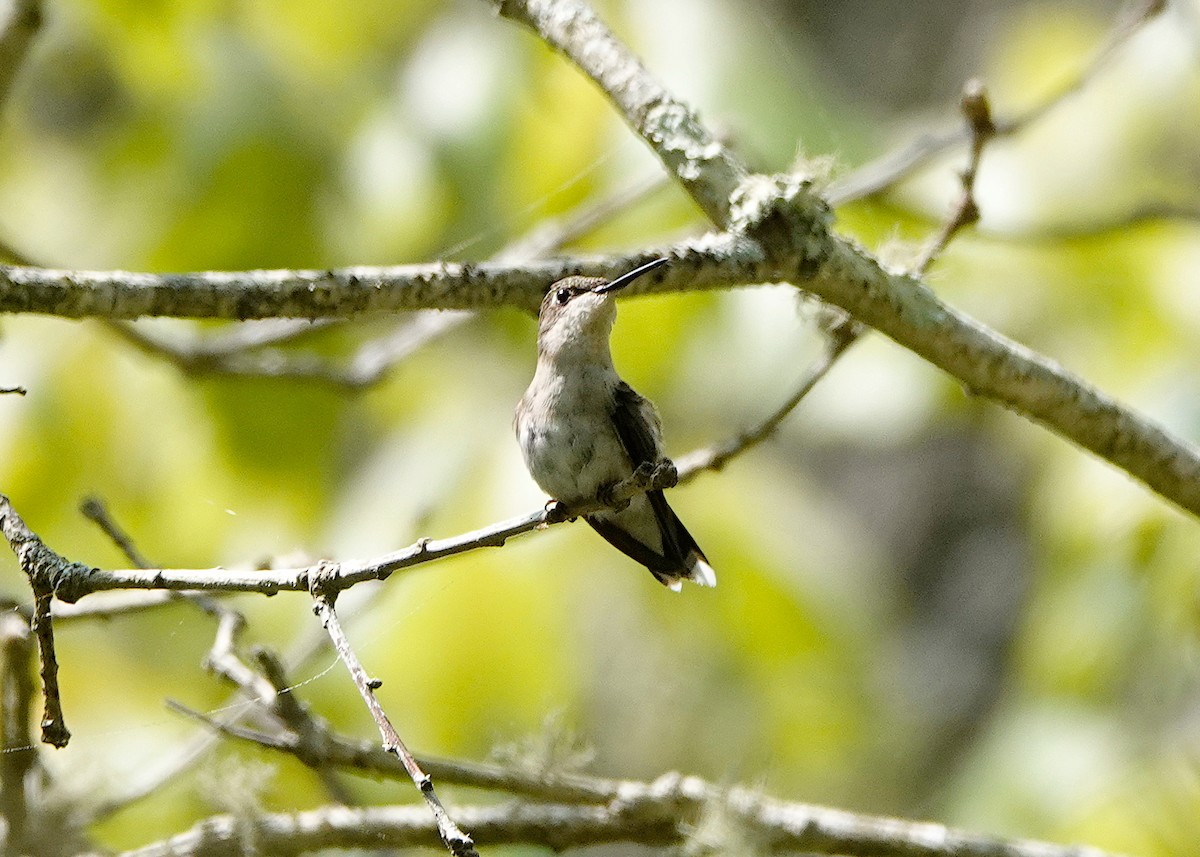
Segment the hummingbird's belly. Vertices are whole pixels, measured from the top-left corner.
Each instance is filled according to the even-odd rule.
[[[605,422],[598,427],[592,419],[579,415],[573,419],[556,421],[534,427],[522,426],[520,441],[526,462],[531,474],[540,487],[554,498],[567,502],[594,498],[601,487],[628,477],[632,471],[627,454],[616,435],[607,424],[607,414],[601,417]]]

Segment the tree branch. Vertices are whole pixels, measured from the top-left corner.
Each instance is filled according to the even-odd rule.
[[[981,81],[971,79],[964,87],[960,105],[970,136],[970,144],[967,165],[960,174],[961,193],[951,215],[943,225],[914,268],[916,276],[924,276],[930,267],[941,255],[958,232],[979,220],[980,212],[975,196],[975,184],[984,149],[996,133],[986,92]]]
[[[620,842],[657,846],[684,845],[705,811],[720,812],[733,828],[729,833],[747,838],[764,851],[866,857],[1117,857],[1100,849],[980,836],[934,824],[863,815],[811,805],[774,800],[743,788],[724,793],[696,778],[667,775],[649,783],[622,782],[619,796],[604,804],[588,805],[514,801],[497,806],[466,806],[455,809],[456,816],[489,843],[538,845],[559,851],[574,847]],[[436,845],[433,822],[421,806],[397,806],[360,809],[329,807],[308,812],[271,814],[255,818],[250,832],[235,816],[211,816],[183,834],[125,853],[119,857],[206,857],[229,854],[230,845],[250,839],[261,854],[292,855],[329,847],[378,849]]]
[[[381,267],[356,267],[328,270],[283,270],[157,274],[116,271],[75,271],[25,266],[0,266],[0,312],[42,313],[68,318],[132,319],[144,316],[233,319],[350,317],[364,314],[423,309],[483,309],[507,306],[535,311],[549,283],[572,274],[610,278],[669,252],[673,264],[631,286],[630,293],[694,290],[763,283],[769,279],[761,254],[753,244],[731,236],[707,236],[679,244],[668,251],[654,249],[632,254],[583,259],[534,260],[518,264],[499,262],[467,263],[449,262]]]
[[[836,310],[836,317],[822,325],[825,342],[821,355],[807,367],[799,385],[784,403],[760,423],[734,437],[689,453],[676,461],[680,484],[688,482],[705,470],[720,470],[731,460],[773,436],[785,419],[832,369],[846,352],[864,334],[864,329]]]
[[[386,333],[361,343],[344,366],[317,354],[291,352],[267,347],[268,343],[255,341],[249,337],[230,336],[192,341],[170,341],[156,337],[128,322],[110,322],[111,330],[144,352],[168,360],[184,373],[192,376],[217,375],[240,377],[260,377],[323,383],[353,392],[361,391],[381,381],[392,368],[425,345],[474,317],[471,313],[424,311],[398,322]],[[328,325],[333,320],[299,321],[311,330]],[[235,339],[247,340],[240,350],[229,346]],[[290,339],[285,330],[280,330],[279,340]],[[240,325],[233,333],[242,331]]]

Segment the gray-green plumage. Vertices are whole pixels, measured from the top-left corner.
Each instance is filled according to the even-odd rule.
[[[523,455],[534,480],[554,498],[568,504],[596,498],[602,489],[629,477],[639,464],[662,460],[661,424],[653,405],[619,378],[612,362],[608,339],[615,319],[615,305],[611,293],[667,261],[661,258],[611,282],[598,278],[568,277],[552,285],[539,312],[538,363],[534,378],[517,407],[514,424]],[[677,591],[684,579],[708,586],[715,585],[715,575],[697,544],[669,506],[661,490],[634,497],[626,508],[599,511],[584,519],[610,543],[646,567],[661,582]]]

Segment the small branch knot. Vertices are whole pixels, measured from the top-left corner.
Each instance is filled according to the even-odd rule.
[[[321,560],[309,571],[308,578],[309,591],[315,602],[327,602],[331,607],[341,589],[340,580],[340,564],[336,562],[327,560]]]

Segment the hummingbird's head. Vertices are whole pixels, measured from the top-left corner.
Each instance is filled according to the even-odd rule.
[[[554,356],[574,348],[586,350],[595,347],[606,346],[616,314],[615,302],[611,296],[640,276],[667,263],[669,259],[659,258],[621,276],[610,282],[602,278],[573,276],[567,277],[554,283],[543,300],[539,313],[538,345],[541,353]]]

